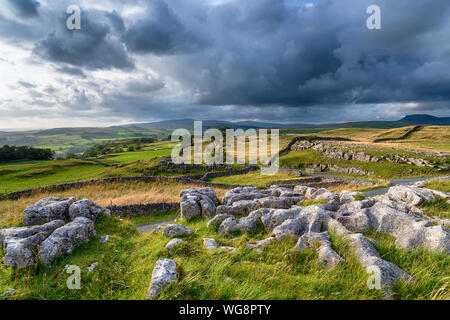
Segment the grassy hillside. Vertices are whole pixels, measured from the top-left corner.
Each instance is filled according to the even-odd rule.
[[[410,135],[407,139],[399,141],[394,141],[381,143],[377,143],[376,146],[391,148],[398,148],[437,151],[450,151],[450,126],[426,126]],[[403,126],[399,128],[389,129],[365,128],[340,128],[329,130],[329,129],[314,133],[315,136],[324,137],[341,137],[355,140],[355,143],[364,143],[371,144],[374,140],[382,138],[396,138],[401,136],[415,126]],[[292,137],[304,135],[309,135],[313,132],[300,132],[297,134],[288,134],[284,137]]]
[[[35,131],[9,132],[0,132],[0,145],[8,144],[17,146],[26,145],[37,147],[48,148],[52,149],[59,155],[71,152],[76,153],[84,152],[91,146],[97,143],[106,141],[130,138],[155,137],[156,138],[167,138],[169,134],[167,130],[159,129],[132,127],[110,127],[108,128],[66,128]]]
[[[56,260],[50,268],[40,265],[17,272],[0,264],[0,293],[12,288],[17,289],[13,299],[133,299],[145,299],[153,269],[158,258],[171,258],[180,265],[179,281],[164,289],[159,299],[337,299],[384,299],[382,290],[369,290],[366,285],[369,275],[358,263],[345,240],[333,234],[331,236],[334,250],[345,259],[345,263],[327,271],[318,261],[315,249],[307,249],[301,252],[290,251],[297,241],[288,239],[268,245],[261,254],[246,247],[247,241],[256,241],[267,236],[262,229],[251,234],[236,234],[232,236],[221,236],[214,230],[206,229],[206,220],[180,221],[196,233],[185,238],[186,244],[168,251],[165,246],[169,240],[160,233],[139,234],[127,219],[101,217],[96,224],[97,236],[77,249],[70,255]],[[450,261],[447,255],[434,253],[421,249],[406,251],[395,247],[393,238],[374,232],[367,232],[368,236],[376,241],[375,246],[383,258],[396,264],[415,279],[414,283],[400,282],[393,288],[395,299],[446,299]],[[78,265],[81,269],[81,290],[68,290],[65,284],[69,275],[64,272],[64,265]],[[206,250],[202,243],[204,237],[214,238],[220,245],[235,246],[236,252]],[[158,218],[177,217],[178,212],[161,214],[157,213],[148,217],[148,222]],[[99,238],[110,234],[110,240],[105,244],[99,244]],[[99,266],[89,274],[86,268],[97,261]]]

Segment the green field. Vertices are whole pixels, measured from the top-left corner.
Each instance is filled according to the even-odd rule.
[[[7,193],[44,186],[48,185],[57,184],[94,179],[103,176],[105,169],[103,166],[91,162],[79,160],[63,160],[61,161],[53,161],[41,163],[18,165],[5,165],[0,168],[0,193]]]
[[[170,131],[160,129],[133,127],[111,127],[107,128],[66,128],[35,131],[7,132],[0,132],[0,146],[5,144],[18,146],[25,145],[44,148],[49,148],[55,151],[57,155],[61,155],[69,153],[81,153],[85,151],[90,147],[98,143],[122,139],[141,138],[145,137],[164,138],[168,137]]]
[[[280,166],[287,168],[301,168],[306,165],[315,164],[329,164],[336,165],[340,167],[353,167],[374,173],[373,178],[390,179],[410,177],[421,177],[443,175],[432,168],[426,167],[419,167],[414,165],[393,163],[388,161],[380,162],[366,162],[350,160],[341,160],[328,158],[322,153],[318,151],[309,149],[310,150],[298,151],[292,151],[280,158]]]
[[[100,158],[101,161],[110,164],[124,164],[136,161],[149,160],[158,157],[171,155],[172,147],[168,146],[168,147],[159,149],[139,151],[132,152],[128,152],[113,154]]]

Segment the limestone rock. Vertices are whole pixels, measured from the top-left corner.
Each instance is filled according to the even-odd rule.
[[[307,232],[308,231],[308,227],[307,220],[303,217],[301,218],[293,219],[289,219],[285,221],[280,225],[276,227],[273,231],[273,233],[277,239],[282,239],[289,236],[298,237]]]
[[[343,190],[339,195],[339,200],[341,204],[344,204],[350,202],[355,201],[355,196],[360,195],[364,195],[360,192],[356,192],[348,191]]]
[[[219,201],[215,192],[212,188],[194,188],[181,191],[180,195],[181,199],[180,205],[181,209],[181,217],[188,220],[199,216],[208,217],[216,215],[216,208],[219,203]]]
[[[169,224],[165,226],[163,230],[163,235],[167,237],[173,237],[184,236],[193,234],[193,230],[182,225],[170,224]]]
[[[185,196],[180,203],[181,213],[181,218],[188,220],[192,219],[201,215],[201,208],[200,206],[198,197],[194,196]]]
[[[106,208],[100,206],[88,199],[82,199],[84,200],[77,201],[71,204],[69,208],[69,215],[72,221],[79,217],[84,217],[89,219],[95,222],[99,214],[103,214],[109,216],[111,215],[110,210]]]
[[[360,232],[364,232],[368,231],[371,227],[371,223],[368,211],[368,209],[357,209],[359,210],[344,212],[346,213],[340,213],[336,218],[337,222],[338,221],[350,231],[359,233]]]
[[[209,250],[224,250],[233,251],[237,250],[233,247],[225,246],[218,246],[217,242],[213,239],[209,238],[204,238],[203,242],[205,247]]]
[[[224,220],[234,217],[230,214],[217,214],[216,216],[207,223],[207,228],[211,228],[220,225]]]
[[[298,241],[294,249],[300,251],[306,248],[312,247],[315,243],[319,243],[318,252],[318,261],[325,264],[326,268],[332,268],[345,261],[344,259],[337,254],[332,248],[330,238],[328,232],[318,233],[310,232],[303,235]]]
[[[326,200],[330,201],[335,199],[337,197],[335,193],[324,188],[322,188],[315,191],[311,194],[309,198],[315,200]]]
[[[266,230],[270,232],[276,227],[280,225],[285,221],[289,219],[293,219],[298,218],[302,209],[301,206],[297,208],[289,209],[264,209],[260,211],[262,215],[261,220],[264,225]]]
[[[246,232],[251,232],[255,230],[260,222],[261,216],[261,210],[259,210],[251,213],[246,217],[239,219],[234,218],[234,217],[224,220],[219,227],[219,233],[225,235],[235,231]]]
[[[184,243],[184,240],[176,238],[171,240],[167,243],[166,248],[166,249],[170,249],[169,250]]]
[[[96,234],[93,221],[84,217],[79,217],[71,222],[57,229],[45,240],[41,243],[39,255],[39,259],[45,264],[50,264],[55,257],[64,255],[70,253],[82,244],[86,242]]]
[[[106,235],[102,237],[99,239],[99,242],[103,244],[108,242],[110,237],[109,235]]]
[[[177,266],[176,262],[170,259],[159,259],[156,263],[155,267],[152,273],[152,277],[147,297],[147,300],[152,300],[157,298],[160,294],[161,290],[168,286],[172,281],[176,281],[177,277]]]
[[[276,240],[278,240],[274,237],[270,237],[263,240],[261,240],[255,243],[252,243],[248,242],[247,245],[249,248],[254,249],[260,249],[268,245]]]
[[[380,270],[380,282],[389,296],[391,293],[391,287],[397,280],[407,280],[411,279],[411,276],[390,262],[383,260],[370,242],[361,234],[352,234],[347,236],[347,238],[350,242],[351,246],[355,251],[356,258],[367,271],[373,272],[374,268]]]
[[[418,220],[411,216],[401,211],[396,210],[381,203],[378,203],[370,209],[371,221],[373,227],[380,232],[395,236],[397,238],[396,243],[399,247],[406,248],[415,248],[424,246],[434,251],[450,253],[450,236],[448,228],[440,226],[434,226],[430,221]]]
[[[63,198],[48,197],[40,200],[34,204],[27,207],[24,211],[24,219],[23,221],[24,225],[29,226],[41,224],[53,221],[54,220],[65,220],[69,219],[69,207],[77,200],[74,198]]]
[[[0,230],[0,242],[3,247],[4,253],[3,263],[13,268],[22,268],[33,265],[35,262],[35,257],[39,247],[44,240],[48,238],[53,231],[63,226],[65,221],[59,220],[55,220],[44,225],[31,227],[6,229]]]
[[[400,185],[392,187],[388,190],[387,195],[392,199],[396,201],[402,202],[408,205],[413,206],[417,206],[427,201],[433,201],[434,197],[433,193],[427,189]]]

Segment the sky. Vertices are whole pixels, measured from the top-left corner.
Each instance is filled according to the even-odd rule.
[[[329,123],[370,120],[397,120],[408,114],[428,113],[437,116],[450,116],[450,0],[160,0],[0,0],[0,129],[104,126],[187,118],[198,120],[248,120],[291,123]],[[375,4],[381,8],[381,30],[369,30],[366,25],[368,7]],[[81,8],[81,30],[68,30],[66,10],[71,4]]]

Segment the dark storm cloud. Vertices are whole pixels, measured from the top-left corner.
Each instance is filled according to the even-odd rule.
[[[15,9],[18,13],[21,16],[26,17],[30,17],[37,16],[38,14],[38,9],[40,5],[41,4],[37,1],[33,0],[7,0]]]
[[[151,53],[159,55],[177,53],[184,53],[193,49],[199,45],[198,40],[195,36],[186,29],[165,1],[161,0],[150,1],[148,9],[148,13],[145,19],[139,20],[128,29],[123,38],[129,50],[139,53]]]
[[[66,74],[76,76],[83,78],[86,78],[86,75],[82,69],[78,68],[71,67],[67,66],[63,66],[56,69],[57,71]]]
[[[7,38],[10,33],[16,39],[30,39],[30,34],[35,34],[33,54],[56,65],[55,70],[78,77],[85,77],[88,71],[118,69],[126,75],[120,84],[121,94],[102,95],[102,112],[109,112],[113,115],[126,115],[134,119],[153,118],[182,118],[186,117],[231,119],[235,118],[286,121],[316,121],[327,122],[396,117],[406,113],[431,112],[437,115],[450,114],[450,0],[266,0],[224,1],[219,5],[212,5],[210,0],[136,0],[132,1],[98,0],[97,5],[105,10],[82,9],[82,30],[69,31],[65,27],[65,1],[57,10],[41,5],[38,16],[52,17],[56,22],[39,26],[0,17],[0,38]],[[373,4],[380,4],[382,16],[382,30],[370,30],[366,29],[367,7]],[[101,93],[104,88],[90,76],[87,88]],[[158,76],[140,79],[136,74],[154,74]],[[88,105],[90,95],[84,95],[83,105]],[[132,5],[136,15],[124,12]]]
[[[54,62],[65,63],[80,67],[84,67],[88,69],[108,69],[112,68],[123,69],[133,69],[134,63],[127,53],[124,45],[116,38],[112,34],[112,29],[119,30],[123,30],[123,20],[115,13],[109,13],[104,11],[92,10],[87,10],[82,12],[82,30],[69,30],[65,28],[65,16],[61,18],[61,27],[58,31],[48,34],[45,39],[38,41],[33,50],[34,53],[47,60]]]

